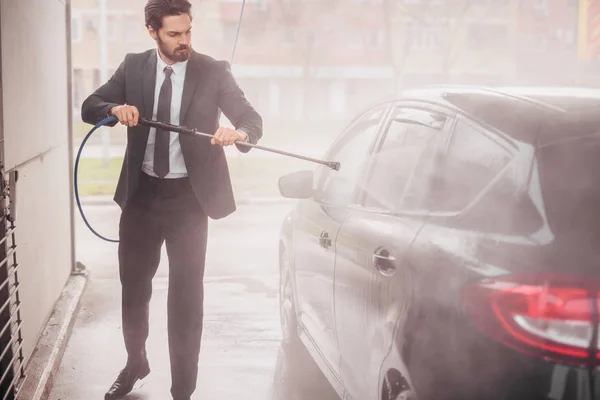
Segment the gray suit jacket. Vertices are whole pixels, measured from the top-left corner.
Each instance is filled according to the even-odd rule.
[[[262,136],[262,119],[248,101],[232,75],[229,64],[192,51],[188,64],[185,79],[180,117],[180,125],[196,129],[201,132],[213,134],[219,127],[219,108],[237,129],[243,129],[248,135],[250,143],[256,143]],[[81,112],[83,121],[94,125],[106,117],[111,107],[124,104],[137,106],[141,117],[152,120],[156,77],[157,51],[153,49],[139,54],[127,54],[124,60],[109,81],[99,88],[84,101]],[[201,206],[207,215],[213,219],[220,219],[234,212],[236,208],[228,167],[223,147],[210,144],[210,138],[180,134],[180,141],[192,188]],[[142,165],[150,127],[139,125],[128,129],[127,148],[114,199],[123,209],[136,190],[142,170]],[[246,152],[251,148],[237,145],[239,151]]]

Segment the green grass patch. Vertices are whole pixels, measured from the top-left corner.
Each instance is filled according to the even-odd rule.
[[[116,181],[114,184],[110,183],[79,183],[78,187],[79,195],[80,197],[99,196],[113,196],[115,192],[116,188]]]
[[[127,129],[123,126],[118,123],[115,127],[109,128],[110,136],[110,142],[113,144],[122,144],[126,142],[127,134]],[[81,121],[74,121],[72,126],[73,128],[73,136],[75,139],[76,143],[79,143],[89,132],[93,127],[92,125],[85,123]],[[102,143],[102,136],[97,130],[96,133],[91,136],[88,143],[95,143],[97,144]]]
[[[81,181],[117,181],[123,162],[123,157],[110,159],[107,166],[101,158],[84,158],[80,159],[78,175],[78,179]]]
[[[108,165],[105,165],[103,159],[89,158],[80,159],[78,175],[78,188],[80,197],[103,195],[113,195],[115,191],[117,182],[123,162],[123,158],[114,158],[110,159]]]
[[[233,188],[237,197],[261,197],[280,196],[278,189],[278,181],[280,177],[288,173],[307,169],[314,170],[314,164],[304,161],[282,156],[278,157],[241,157],[228,157],[228,162]],[[122,157],[110,159],[109,165],[105,165],[102,159],[87,158],[80,160],[78,178],[80,196],[107,195],[111,196],[114,194],[123,161]]]

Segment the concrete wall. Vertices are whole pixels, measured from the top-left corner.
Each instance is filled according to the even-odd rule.
[[[8,169],[17,168],[20,174],[17,190],[17,252],[21,290],[24,343],[24,354],[29,357],[65,284],[71,269],[70,190],[70,170],[68,155],[68,99],[66,45],[65,0],[1,0],[2,69],[3,79],[5,152]]]

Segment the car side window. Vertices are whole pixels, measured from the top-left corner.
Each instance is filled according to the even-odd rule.
[[[400,201],[410,177],[414,174],[419,160],[427,148],[432,146],[434,137],[439,135],[445,121],[445,116],[420,110],[396,109],[394,113],[379,150],[370,159],[371,171],[365,190],[365,206],[395,212],[400,210]]]
[[[511,157],[509,152],[498,143],[484,133],[483,129],[479,128],[463,119],[459,119],[451,135],[447,147],[438,151],[433,149],[424,156],[416,170],[413,180],[408,184],[402,200],[402,207],[407,210],[418,211],[426,209],[435,212],[459,212],[465,209],[503,170],[508,164]]]
[[[339,171],[324,170],[320,178],[317,190],[321,194],[319,200],[325,203],[338,206],[346,206],[352,204],[357,182],[365,168],[365,164],[372,146],[376,138],[377,129],[386,108],[379,108],[366,114],[355,122],[343,135],[328,154],[328,159],[340,162],[341,167]]]

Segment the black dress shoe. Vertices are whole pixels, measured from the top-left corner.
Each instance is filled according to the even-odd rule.
[[[135,369],[128,367],[124,368],[119,374],[117,378],[111,387],[105,395],[105,400],[116,400],[126,395],[133,390],[133,386],[137,381],[146,377],[150,372],[150,370],[148,362],[143,362],[139,368]]]

